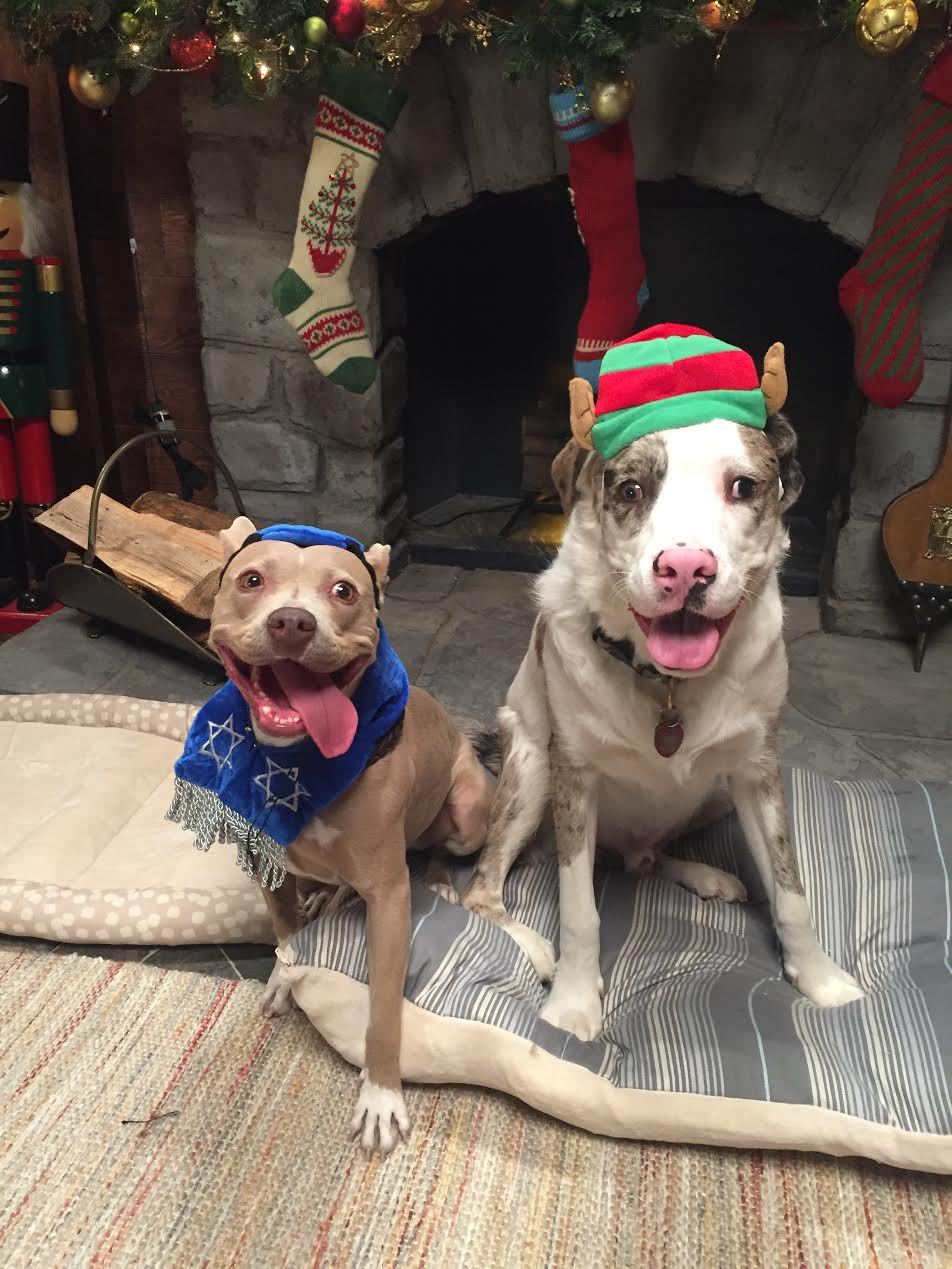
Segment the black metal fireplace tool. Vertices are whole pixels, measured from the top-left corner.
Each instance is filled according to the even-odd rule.
[[[80,560],[66,560],[50,569],[46,579],[47,588],[54,599],[85,614],[158,643],[221,672],[221,663],[212,651],[198,642],[145,597],[124,585],[95,555],[100,501],[108,477],[119,460],[133,448],[151,442],[159,443],[175,466],[184,500],[190,501],[196,489],[201,489],[207,481],[205,473],[182,455],[173,419],[157,400],[149,409],[149,421],[156,430],[137,435],[120,446],[105,463],[94,485],[90,506],[87,546]],[[212,448],[189,441],[212,462],[225,480],[239,515],[245,514],[242,498],[227,466]]]

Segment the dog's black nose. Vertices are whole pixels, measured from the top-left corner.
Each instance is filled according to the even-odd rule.
[[[303,648],[310,640],[316,629],[316,619],[308,612],[302,608],[284,607],[274,611],[268,616],[267,625],[270,636],[275,643],[288,650]]]

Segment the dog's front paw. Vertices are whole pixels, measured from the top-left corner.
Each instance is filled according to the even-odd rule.
[[[821,951],[805,961],[801,958],[798,963],[786,962],[785,969],[790,980],[805,997],[818,1006],[829,1008],[841,1006],[865,998],[865,993],[857,981]]]
[[[383,1154],[389,1154],[401,1138],[405,1139],[409,1132],[410,1121],[401,1089],[376,1085],[367,1078],[366,1071],[361,1071],[362,1086],[351,1123],[351,1132],[355,1137],[359,1134],[361,1147],[368,1152],[378,1151]]]
[[[290,988],[284,980],[281,966],[276,964],[265,987],[261,1000],[261,1010],[265,1017],[275,1017],[287,1015],[293,1009],[293,1000]]]
[[[602,1027],[602,1004],[598,981],[589,983],[578,979],[567,980],[557,974],[547,1001],[540,1014],[541,1019],[563,1030],[570,1032],[583,1041],[593,1040],[600,1034]]]

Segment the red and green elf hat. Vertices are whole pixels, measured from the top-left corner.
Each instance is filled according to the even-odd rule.
[[[610,459],[635,440],[651,433],[721,419],[760,429],[766,426],[768,409],[761,381],[751,356],[695,327],[664,323],[650,328],[609,349],[603,358],[591,442],[602,457]]]

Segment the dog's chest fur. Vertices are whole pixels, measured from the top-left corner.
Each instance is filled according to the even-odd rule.
[[[744,765],[755,763],[763,752],[768,726],[777,716],[786,692],[787,668],[781,634],[782,612],[775,579],[738,616],[731,641],[712,673],[675,683],[674,700],[683,720],[684,740],[676,755],[665,759],[655,750],[654,733],[667,694],[661,681],[640,675],[619,662],[592,638],[593,623],[598,622],[614,637],[631,637],[631,623],[625,612],[602,606],[593,618],[590,607],[564,603],[568,595],[578,596],[577,577],[566,576],[573,560],[560,556],[538,591],[545,635],[528,654],[539,658],[538,688],[546,694],[549,717],[571,762],[597,774],[599,787],[599,842],[627,856],[642,855],[667,841],[722,794],[729,776]]]

